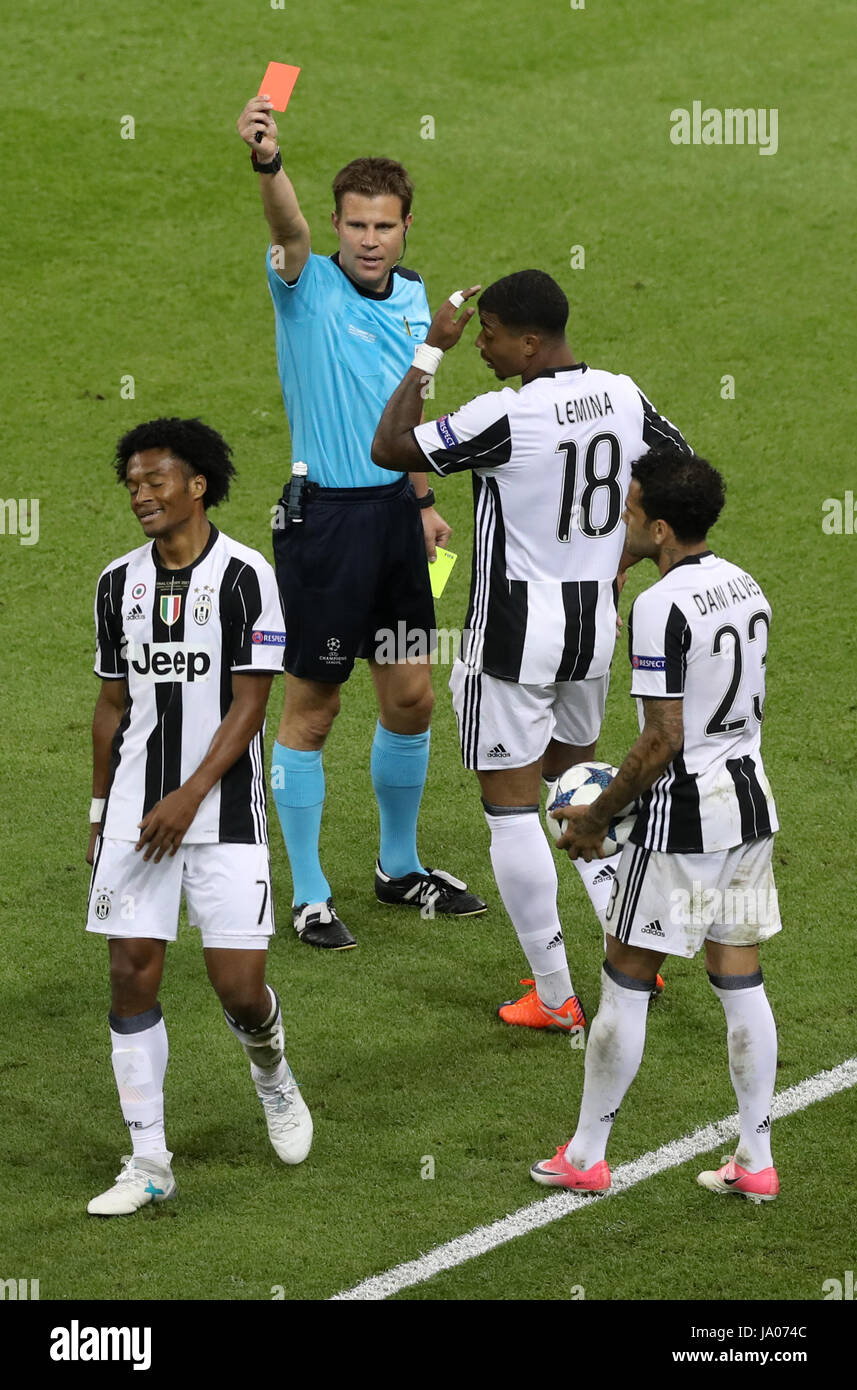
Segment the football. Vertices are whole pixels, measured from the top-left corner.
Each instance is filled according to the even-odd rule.
[[[608,764],[599,762],[587,762],[571,766],[551,787],[545,809],[547,827],[553,839],[558,840],[566,827],[567,821],[554,819],[550,814],[552,810],[565,806],[582,806],[592,803],[615,777],[618,769]],[[618,852],[628,839],[638,811],[638,804],[634,802],[624,808],[622,813],[611,821],[602,845],[602,857],[608,857]]]

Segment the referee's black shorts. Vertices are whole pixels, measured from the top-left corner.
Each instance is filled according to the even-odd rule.
[[[356,657],[372,658],[381,644],[388,653],[391,632],[395,638],[411,629],[425,634],[426,650],[434,646],[434,612],[421,516],[409,478],[405,477],[388,486],[314,490],[303,511],[304,521],[295,524],[286,518],[286,499],[281,500],[273,537],[276,576],[284,604],[286,633],[285,670],[296,677],[317,681],[342,684],[350,676]]]

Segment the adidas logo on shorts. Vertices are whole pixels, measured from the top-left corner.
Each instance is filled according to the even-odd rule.
[[[661,927],[659,920],[656,919],[640,928],[641,934],[647,934],[665,939],[665,934]]]
[[[499,743],[487,752],[487,757],[492,758],[508,758],[510,755],[501,743]]]
[[[594,880],[592,886],[596,886],[615,878],[616,874],[616,870],[610,865],[606,865],[596,876]]]
[[[547,950],[553,949],[563,944],[563,937],[561,929],[546,947]]]

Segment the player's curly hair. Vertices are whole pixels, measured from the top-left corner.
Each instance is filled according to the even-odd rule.
[[[631,475],[640,488],[640,504],[649,520],[663,520],[672,528],[677,540],[686,545],[701,542],[718,519],[725,503],[725,482],[720,473],[706,460],[672,442],[664,442],[646,453],[631,465]]]
[[[410,213],[414,190],[414,186],[407,172],[399,162],[387,158],[375,157],[362,157],[352,161],[335,176],[332,187],[337,215],[341,214],[342,199],[345,193],[350,192],[369,197],[384,195],[400,197],[403,221]]]
[[[228,497],[230,484],[236,473],[231,457],[231,449],[221,435],[198,418],[186,419],[171,417],[161,418],[140,424],[122,436],[116,447],[114,465],[118,481],[125,483],[128,463],[134,453],[150,449],[167,449],[186,466],[189,476],[200,474],[206,478],[207,486],[202,500],[206,510],[217,506]]]
[[[477,301],[480,312],[494,313],[504,326],[524,331],[529,330],[554,338],[564,337],[569,311],[568,300],[560,286],[545,272],[535,269],[527,269],[505,276],[488,286]]]

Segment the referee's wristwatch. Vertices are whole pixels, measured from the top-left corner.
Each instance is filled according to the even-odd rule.
[[[423,495],[417,498],[418,507],[422,510],[434,507],[435,503],[435,495],[432,488],[428,488],[427,492]]]
[[[272,161],[264,163],[259,160],[256,151],[251,148],[251,161],[254,169],[257,173],[274,174],[278,172],[282,167],[282,163],[281,152],[278,148]]]

